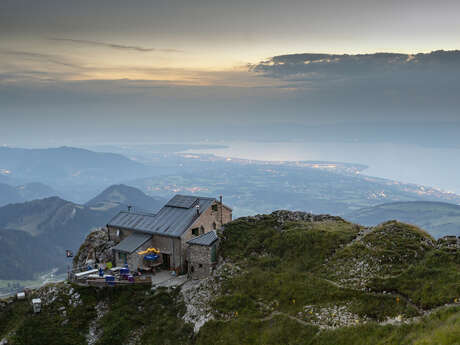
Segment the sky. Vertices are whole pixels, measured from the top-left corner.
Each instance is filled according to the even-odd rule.
[[[437,121],[458,123],[460,56],[460,2],[452,0],[429,1],[425,0],[326,0],[316,1],[284,0],[194,0],[140,1],[102,0],[97,1],[21,0],[1,0],[0,8],[0,144],[26,145],[40,143],[53,144],[92,141],[182,141],[185,133],[196,132],[198,139],[206,139],[209,132],[219,131],[224,138],[228,129],[241,124],[256,128],[260,124],[284,122],[316,125],[321,124],[397,121],[426,123]]]

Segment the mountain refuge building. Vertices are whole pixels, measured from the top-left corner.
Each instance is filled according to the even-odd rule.
[[[173,270],[178,274],[188,273],[192,278],[201,278],[208,275],[217,260],[218,241],[217,230],[232,220],[232,209],[216,199],[204,197],[180,195],[176,195],[164,205],[157,214],[122,211],[109,221],[107,225],[109,239],[117,243],[112,249],[116,266],[128,266],[131,271],[148,271],[158,267],[168,270]],[[149,260],[152,256],[139,254],[150,250],[155,249],[154,260]]]

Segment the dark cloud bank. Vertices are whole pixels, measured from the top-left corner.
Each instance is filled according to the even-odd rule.
[[[443,78],[449,73],[460,73],[460,50],[446,51],[441,50],[425,54],[421,53],[412,55],[408,54],[384,53],[350,55],[346,54],[341,55],[325,54],[295,54],[275,56],[268,60],[250,66],[251,71],[272,77],[295,81],[309,81],[328,80],[368,78],[386,78],[408,73],[419,73],[423,76],[427,76],[431,73]]]
[[[383,53],[355,55],[306,54],[281,55],[248,67],[252,72],[285,81],[287,86],[298,90],[298,101],[311,109],[325,110],[344,113],[344,121],[354,116],[350,113],[360,113],[374,120],[389,118],[409,120],[431,120],[441,118],[450,121],[460,121],[458,112],[460,88],[460,51],[436,51],[425,54],[405,54]]]

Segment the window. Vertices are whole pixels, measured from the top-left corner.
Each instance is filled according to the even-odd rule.
[[[200,228],[200,234],[204,234],[204,228],[202,225]]]
[[[199,234],[199,228],[193,228],[192,231],[192,235],[194,236],[198,236]]]
[[[218,205],[217,204],[213,204],[212,207],[212,211],[218,211]]]
[[[215,231],[217,227],[217,225],[214,221],[212,225],[212,226]]]
[[[125,263],[127,263],[127,257],[126,253],[118,252],[118,256],[119,260],[121,260]]]
[[[199,264],[199,268],[202,268],[204,266],[201,264]]]
[[[215,244],[211,247],[211,263],[216,263],[217,261],[217,248]]]

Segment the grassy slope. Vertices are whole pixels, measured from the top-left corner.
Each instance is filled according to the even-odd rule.
[[[138,345],[175,344],[213,345],[218,344],[364,344],[457,344],[460,337],[460,307],[443,308],[421,318],[422,309],[443,305],[460,296],[459,253],[436,248],[431,237],[419,229],[396,222],[390,222],[363,236],[361,227],[339,220],[319,222],[286,222],[281,225],[274,216],[270,215],[255,219],[240,219],[228,225],[221,243],[221,252],[227,262],[231,262],[237,273],[222,276],[221,294],[213,301],[216,319],[207,323],[195,337],[190,325],[184,324],[180,317],[185,309],[176,292],[161,291],[154,295],[144,288],[108,289],[77,288],[84,304],[76,306],[69,305],[66,295],[45,308],[41,315],[32,315],[26,302],[17,302],[0,310],[0,339],[14,329],[13,344],[85,344],[85,336],[97,313],[97,307],[101,302],[109,306],[109,311],[96,323],[103,332],[97,344],[125,344],[138,330],[142,330]],[[344,307],[349,313],[353,326],[320,330],[315,312],[334,306]],[[341,267],[353,266],[357,262],[366,262],[372,266],[376,259],[383,269],[366,271],[369,275],[364,287],[349,281],[350,269],[337,270]],[[382,320],[400,315],[404,318],[421,317],[419,322],[396,326],[379,324]],[[66,306],[67,316],[63,316],[59,309]],[[383,289],[400,295],[382,294]],[[305,312],[306,305],[312,313]]]
[[[197,344],[219,344],[238,345],[243,344],[272,345],[351,345],[379,345],[391,345],[427,345],[431,344],[442,345],[448,345],[459,344],[460,334],[460,308],[458,307],[433,314],[419,322],[408,325],[396,326],[389,325],[381,326],[372,323],[359,326],[341,328],[334,330],[327,330],[319,332],[316,327],[306,326],[301,326],[296,322],[284,316],[279,316],[271,320],[265,321],[249,320],[242,318],[235,319],[228,322],[212,321],[205,325],[198,337]]]
[[[436,249],[434,240],[426,233],[415,227],[395,222],[385,223],[372,232],[353,242],[361,228],[341,220],[317,223],[302,222],[279,224],[269,215],[260,220],[246,219],[237,220],[227,227],[222,245],[222,254],[241,268],[242,273],[227,280],[222,284],[222,294],[214,303],[218,319],[207,324],[201,331],[198,338],[198,344],[239,344],[243,343],[264,344],[366,344],[454,344],[460,331],[460,308],[440,311],[418,323],[402,326],[380,326],[377,322],[400,315],[404,318],[420,316],[421,308],[433,307],[447,303],[460,296],[459,254]],[[333,306],[345,306],[357,321],[356,326],[321,331],[315,326],[302,325],[299,321],[311,322],[313,318],[303,312],[304,306],[310,306],[312,311]],[[354,283],[353,272],[361,279],[360,273],[365,273],[364,286]],[[354,272],[355,267],[361,268],[367,264],[371,269]],[[395,294],[382,294],[382,290],[391,291]],[[270,317],[275,310],[276,317]],[[369,322],[360,326],[365,321]]]

